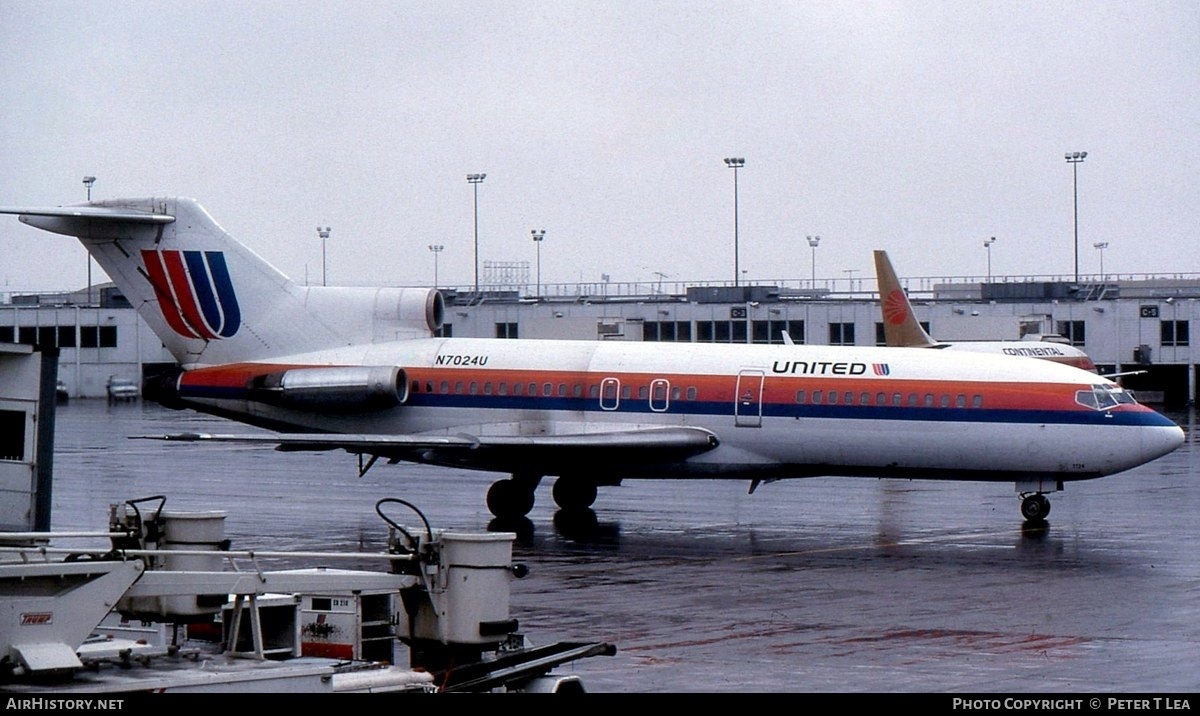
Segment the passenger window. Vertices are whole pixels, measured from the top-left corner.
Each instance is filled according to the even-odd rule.
[[[681,387],[672,387],[671,394],[672,400],[679,401],[681,394]]]
[[[597,398],[599,395],[599,386],[596,384],[594,384],[589,387],[589,398]]]
[[[797,390],[795,397],[795,402],[799,404],[805,403],[806,397],[806,390]]]
[[[925,407],[933,407],[935,403],[934,396],[933,394],[926,394],[925,396],[924,403]]]
[[[483,389],[484,395],[492,395],[493,387],[491,381],[484,382],[484,387]]]
[[[843,403],[847,405],[854,405],[854,394],[848,390],[844,395]]]
[[[521,396],[523,393],[523,384],[519,383],[520,382],[515,382],[513,388],[512,394],[515,396]]]
[[[697,389],[694,385],[687,388],[687,400],[697,400]]]
[[[449,394],[449,381],[442,381],[440,384],[440,392],[443,394]]]
[[[648,387],[644,385],[639,386],[638,395],[639,399],[646,399],[648,396]]]
[[[899,408],[902,404],[902,397],[900,393],[893,393],[892,398],[892,405]]]
[[[508,387],[506,382],[500,381],[502,382],[498,383],[497,390],[498,395],[502,396],[506,396],[508,393]]]
[[[956,398],[956,408],[966,408],[966,396],[963,394],[958,394]]]
[[[574,384],[572,388],[572,393],[573,397],[578,398],[582,396],[582,384]]]
[[[870,405],[870,396],[869,392],[860,392],[860,405]]]
[[[567,385],[564,383],[560,383],[558,386],[558,397],[567,397]]]
[[[543,384],[543,396],[549,397],[553,395],[553,385],[548,382]]]
[[[945,408],[949,407],[950,403],[950,397],[947,393],[940,396],[940,407]]]
[[[434,383],[431,381],[427,381],[426,384],[426,392],[431,393],[435,392],[434,391]]]
[[[880,392],[876,394],[876,404],[880,406],[887,406],[887,397],[886,393]]]
[[[477,381],[471,381],[469,387],[469,395],[478,395],[478,385]]]
[[[983,399],[982,395],[977,394],[972,397],[972,408],[981,408],[983,403]]]
[[[622,387],[621,396],[622,394],[622,399],[628,400],[631,396],[632,392],[630,387],[632,386],[626,385]]]
[[[830,390],[828,398],[828,404],[833,405],[838,404],[838,392]]]
[[[914,393],[909,393],[907,403],[909,407],[914,407],[918,405],[919,401],[919,396]]]
[[[812,404],[821,404],[822,400],[822,391],[818,390],[814,390],[812,393]]]
[[[535,397],[537,394],[537,388],[536,383],[530,382],[528,385],[528,389],[527,394],[532,397]]]
[[[455,381],[455,394],[459,395],[463,394],[463,381]]]
[[[416,393],[420,391],[420,382],[417,380],[413,380],[411,383],[411,392]]]

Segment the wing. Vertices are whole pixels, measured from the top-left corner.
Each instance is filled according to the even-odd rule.
[[[273,445],[280,451],[318,451],[341,450],[361,456],[381,457],[393,462],[408,461],[504,472],[535,472],[552,476],[572,471],[617,470],[626,465],[672,464],[716,448],[720,440],[710,431],[696,427],[640,427],[624,429],[563,435],[509,436],[442,435],[286,434],[275,435],[186,433],[137,437],[180,442],[216,442]]]

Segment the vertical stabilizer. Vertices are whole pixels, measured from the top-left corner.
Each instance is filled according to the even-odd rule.
[[[18,214],[22,222],[47,231],[78,237],[180,364],[186,367],[260,360],[351,345],[431,335],[441,323],[441,297],[434,290],[393,288],[309,287],[296,284],[243,244],[232,238],[196,201],[185,198],[113,199],[74,206],[43,208],[0,208],[0,213]]]
[[[930,347],[938,344],[918,322],[907,294],[900,285],[886,252],[876,249],[874,255],[884,328],[886,345],[890,347]]]

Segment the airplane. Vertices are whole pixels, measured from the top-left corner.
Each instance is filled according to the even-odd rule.
[[[273,444],[280,451],[342,450],[358,457],[360,475],[378,461],[423,463],[507,474],[488,488],[485,503],[497,518],[526,519],[542,478],[553,477],[552,498],[563,511],[591,509],[599,489],[637,479],[748,480],[750,493],[775,480],[823,476],[1013,482],[1027,523],[1044,524],[1050,505],[1047,496],[1067,483],[1120,473],[1170,453],[1185,441],[1181,427],[1137,401],[1113,381],[1074,367],[1020,358],[912,348],[460,338],[437,337],[446,306],[436,289],[305,286],[295,283],[222,229],[200,204],[189,198],[137,198],[53,207],[0,207],[32,227],[79,238],[179,363],[175,371],[145,380],[144,395],[172,408],[187,408],[278,432],[274,434],[174,434],[159,439]]]
[[[886,251],[876,250],[874,256],[886,345],[894,347],[923,347],[1036,358],[1060,363],[1097,373],[1097,368],[1087,353],[1065,342],[1041,340],[963,341],[944,342],[933,339],[917,319],[910,300],[901,286]],[[1111,378],[1131,373],[1106,375]]]

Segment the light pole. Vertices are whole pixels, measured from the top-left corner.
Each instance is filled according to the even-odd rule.
[[[444,245],[429,245],[428,248],[433,254],[434,258],[434,289],[438,289],[438,256],[444,249]]]
[[[991,238],[984,240],[983,244],[987,251],[987,282],[991,283],[992,274],[991,265],[991,246],[996,241],[995,237],[991,237]]]
[[[1066,161],[1072,165],[1073,172],[1074,216],[1074,256],[1075,282],[1079,283],[1079,257],[1078,234],[1078,195],[1077,186],[1078,172],[1077,174],[1078,164],[1082,163],[1087,156],[1087,151],[1082,152],[1069,152],[1065,154]]]
[[[92,301],[92,287],[91,258],[90,248],[86,248],[87,258],[87,294],[88,304],[90,305]],[[96,180],[96,176],[84,176],[82,181],[86,189],[87,202],[91,203],[91,189]]]
[[[812,288],[815,289],[815,252],[821,237],[819,236],[807,236],[807,241],[812,250]]]
[[[1108,242],[1097,242],[1092,245],[1099,251],[1100,267],[1100,275],[1101,281],[1105,281],[1104,264],[1104,250],[1109,246]]]
[[[734,255],[735,260],[734,271],[734,283],[735,287],[739,285],[739,231],[738,208],[738,169],[744,167],[744,158],[732,158],[724,158],[725,164],[734,170]]]
[[[531,231],[532,239],[535,243],[537,251],[537,291],[536,295],[540,298],[541,277],[540,279],[540,247],[545,235],[545,230],[540,230],[536,229]]]
[[[322,227],[318,226],[317,231],[322,244],[322,284],[323,286],[327,285],[327,279],[326,272],[327,268],[326,261],[326,242],[330,235],[331,227]]]
[[[474,198],[474,257],[475,264],[474,293],[473,300],[478,302],[479,294],[479,255],[478,232],[478,186],[487,176],[483,173],[477,174],[468,174],[466,178],[469,183],[473,186]]]

